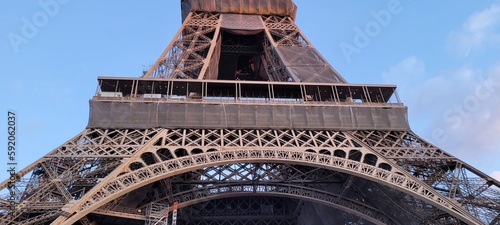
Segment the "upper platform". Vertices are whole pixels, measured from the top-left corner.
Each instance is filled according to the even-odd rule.
[[[309,130],[392,130],[409,131],[406,107],[399,102],[395,85],[361,85],[334,83],[275,82],[180,79],[160,79],[100,77],[96,95],[90,102],[89,128],[132,129],[162,128],[219,129],[286,129]]]
[[[189,13],[190,12],[212,12],[223,13],[246,14],[269,15],[289,16],[295,19],[297,7],[291,0],[181,0],[183,22]]]

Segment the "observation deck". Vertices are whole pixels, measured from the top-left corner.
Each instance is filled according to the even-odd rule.
[[[337,83],[266,82],[258,81],[245,81],[160,79],[99,77],[97,91],[90,103],[91,111],[88,128],[152,128],[156,127],[169,128],[222,128],[245,129],[260,128],[322,130],[331,129],[348,130],[369,129],[392,130],[390,129],[408,130],[407,109],[399,100],[395,85],[361,85]]]

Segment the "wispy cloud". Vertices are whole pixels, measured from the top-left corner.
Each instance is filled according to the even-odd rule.
[[[410,56],[391,68],[386,72],[383,73],[384,80],[388,81],[397,82],[398,84],[407,85],[419,80],[424,77],[426,72],[425,67],[425,63],[420,59],[415,56]]]
[[[398,90],[403,90],[399,93],[403,102],[407,104],[413,104],[416,96],[420,95],[415,88],[414,90],[415,85],[423,81],[426,75],[426,67],[424,61],[415,56],[409,56],[397,64],[391,67],[385,72],[381,73],[385,83],[389,83],[398,84]]]
[[[490,158],[499,158],[500,141],[497,137],[500,132],[500,116],[500,104],[496,104],[500,96],[500,62],[485,69],[476,69],[466,66],[448,70],[437,74],[427,74],[424,61],[415,56],[410,56],[390,68],[382,74],[386,82],[397,84],[403,102],[409,106],[410,121],[414,129],[423,137],[447,151],[467,162],[477,165],[481,162],[482,169],[491,170],[499,170],[496,160],[490,160]]]
[[[452,52],[457,53],[466,57],[472,51],[478,51],[493,47],[500,47],[500,4],[494,4],[489,7],[473,14],[464,22],[460,30],[452,32],[449,36],[448,43],[448,47]]]
[[[435,91],[434,105],[437,105],[435,101],[440,101],[442,106],[435,118],[430,132],[433,133],[440,130],[444,134],[440,137],[433,137],[435,142],[442,145],[452,147],[463,156],[472,157],[480,155],[485,158],[496,152],[495,147],[500,147],[500,141],[497,137],[500,130],[500,118],[495,115],[500,115],[500,105],[496,104],[500,95],[500,63],[491,67],[485,71],[475,70],[465,67],[456,71],[456,76],[446,76],[447,87],[439,91]],[[423,86],[423,93],[430,91],[429,86]],[[429,101],[427,106],[432,107]]]
[[[500,58],[493,58],[493,61],[471,61],[466,64],[448,68],[442,68],[439,72],[431,71],[426,71],[426,61],[414,56],[409,56],[385,71],[382,75],[386,82],[397,84],[400,96],[405,104],[409,106],[409,119],[414,130],[420,135],[450,153],[485,172],[499,171],[493,174],[499,179],[500,175],[498,159],[500,155],[500,141],[498,137],[500,130],[500,104],[498,104],[500,97]],[[469,16],[457,30],[450,32],[446,45],[453,53],[466,58],[471,52],[478,56],[484,55],[495,56],[500,49],[500,2],[496,1],[488,7]]]

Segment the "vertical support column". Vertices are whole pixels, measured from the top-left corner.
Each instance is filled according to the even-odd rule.
[[[216,25],[216,29],[213,37],[211,41],[211,43],[207,56],[204,60],[204,64],[199,74],[198,79],[204,79],[207,70],[210,65],[210,63],[214,53],[217,46],[218,39],[221,38],[220,36],[221,20],[223,16],[222,14],[220,18],[219,16],[218,24]]]
[[[178,202],[174,202],[173,205],[172,221],[172,225],[176,225],[177,223],[177,216]]]
[[[165,59],[165,58],[169,52],[170,52],[174,45],[176,40],[181,36],[182,32],[184,29],[186,23],[190,20],[192,16],[192,12],[191,12],[184,21],[184,23],[183,24],[174,37],[174,38],[167,47],[157,60],[149,69],[147,73],[142,76],[142,78],[150,78],[153,74],[154,72]]]
[[[370,99],[369,91],[367,86],[362,86],[363,93],[364,99],[365,97],[364,101],[368,103],[372,103],[373,102],[371,98]]]
[[[453,199],[456,195],[459,188],[460,178],[460,177],[462,173],[462,163],[458,162],[456,166],[455,170],[451,178],[452,179],[451,184],[450,190],[449,197]]]

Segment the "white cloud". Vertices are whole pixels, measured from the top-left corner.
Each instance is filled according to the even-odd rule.
[[[470,16],[468,20],[464,23],[464,30],[466,30],[472,32],[479,32],[491,30],[495,28],[495,26],[499,25],[500,23],[500,19],[499,15],[500,11],[500,6],[496,4],[495,4],[480,12],[477,12]]]
[[[430,109],[432,120],[431,125],[427,132],[434,143],[460,155],[466,161],[471,158],[476,158],[492,156],[496,155],[497,159],[499,154],[496,149],[500,148],[500,141],[497,137],[500,130],[500,117],[495,116],[500,114],[500,105],[497,104],[500,97],[500,64],[485,71],[475,70],[465,67],[456,70],[449,74],[444,74],[429,80],[420,90],[424,95],[423,99],[429,98],[427,101],[420,101],[419,107]],[[432,135],[437,132],[443,135]],[[433,92],[432,96],[427,94]]]
[[[498,162],[500,155],[500,140],[497,136],[500,132],[500,92],[500,60],[495,52],[500,52],[500,3],[499,2],[471,15],[462,23],[462,27],[449,35],[447,45],[454,53],[460,53],[462,57],[474,52],[474,59],[478,56],[483,56],[488,60],[468,60],[467,64],[450,68],[439,68],[439,72],[427,71],[426,61],[415,56],[407,57],[385,71],[382,75],[385,82],[397,84],[399,93],[404,104],[409,106],[409,120],[413,130],[420,136],[469,164],[487,173],[499,171],[493,174],[498,180],[500,176],[500,169]]]
[[[480,165],[482,170],[492,171],[500,169],[497,162],[500,157],[500,141],[498,137],[500,129],[500,104],[498,104],[500,97],[500,62],[485,69],[476,69],[466,65],[458,68],[448,70],[432,76],[427,74],[424,61],[414,56],[406,58],[383,73],[383,77],[386,82],[398,84],[398,89],[404,104],[409,106],[409,119],[413,130],[418,134],[439,147],[466,162],[476,166]],[[441,135],[434,135],[437,130]]]
[[[500,47],[500,4],[493,4],[488,8],[473,14],[463,23],[462,28],[458,31],[453,32],[449,35],[448,44],[448,48],[452,50],[453,53],[458,53],[462,56],[467,57],[470,51],[482,50],[494,47]]]
[[[421,83],[426,74],[426,67],[424,61],[415,56],[409,56],[397,64],[391,67],[385,72],[384,71],[382,75],[384,82],[398,85],[398,92],[403,103],[408,104],[413,104],[414,101],[419,94],[415,89],[415,85]]]
[[[426,73],[425,68],[425,63],[420,59],[415,56],[410,56],[403,60],[395,66],[391,67],[388,71],[383,73],[383,77],[385,81],[393,82],[402,85],[406,85],[415,81],[423,77]]]

